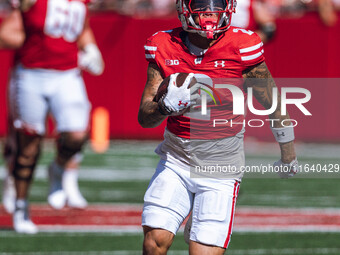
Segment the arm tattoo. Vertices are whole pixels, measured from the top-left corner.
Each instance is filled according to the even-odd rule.
[[[253,93],[258,102],[266,109],[270,109],[273,103],[273,95],[272,91],[276,86],[275,82],[271,75],[270,71],[269,71],[264,61],[262,63],[245,71],[243,74],[243,78],[245,79],[245,87],[253,87]],[[276,109],[274,113],[269,116],[271,119],[279,119],[280,121],[274,121],[274,127],[281,127],[281,121],[285,119],[289,119],[289,114],[282,116],[281,113],[281,98],[278,92],[278,104]]]
[[[147,71],[147,79],[146,88],[150,90],[150,95],[154,96],[153,97],[157,94],[158,86],[155,86],[155,82],[156,84],[158,83],[159,85],[162,81],[163,80],[159,73],[158,68],[156,69],[151,66],[155,64],[150,64],[150,66]]]
[[[271,75],[269,71],[265,62],[263,62],[258,65],[249,69],[246,70],[243,75],[244,78],[271,78]]]
[[[245,80],[245,86],[253,88],[254,95],[261,105],[267,109],[271,108],[273,101],[273,96],[272,89],[276,86],[275,82],[270,73],[265,63],[263,62],[257,66],[245,71],[243,77]],[[296,157],[293,141],[284,144],[280,144],[281,156],[281,161],[288,163],[293,161]],[[290,118],[288,114],[284,115],[281,114],[281,98],[278,92],[278,104],[276,110],[268,117],[271,119],[277,119],[280,121],[274,121],[274,127],[277,128],[282,127],[282,121]],[[284,124],[289,124],[289,121]]]
[[[149,64],[147,72],[147,81],[144,90],[139,110],[138,116],[138,120],[141,126],[146,128],[150,128],[158,126],[166,117],[160,114],[158,107],[158,103],[153,100],[157,92],[159,86],[163,79],[160,73],[158,66],[155,64]]]

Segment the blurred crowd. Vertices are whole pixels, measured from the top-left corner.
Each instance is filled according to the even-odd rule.
[[[165,17],[174,15],[176,13],[175,6],[175,0],[92,0],[92,5],[90,8],[97,11],[115,11],[123,15],[135,16],[139,18],[160,17]]]
[[[309,11],[319,11],[321,20],[327,25],[333,25],[336,21],[336,16],[335,14],[336,10],[340,10],[340,0],[253,0],[254,2],[258,2],[266,6],[273,16],[278,17],[285,16],[283,17],[299,18]],[[175,0],[93,0],[92,9],[95,10],[113,10],[124,15],[133,15],[141,18],[169,16],[176,14],[175,5]]]
[[[330,26],[334,25],[337,19],[335,11],[340,10],[340,0],[251,0],[254,2],[258,2],[266,7],[274,17],[283,17],[298,18],[303,16],[306,12],[313,11],[318,11],[321,19],[325,25]],[[92,0],[91,9],[93,11],[113,11],[122,15],[133,16],[138,18],[167,17],[176,15],[175,4],[176,0]],[[5,14],[8,10],[10,5],[9,4],[10,0],[0,0],[0,13]]]

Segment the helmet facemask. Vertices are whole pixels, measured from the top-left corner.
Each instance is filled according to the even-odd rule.
[[[236,0],[177,0],[177,9],[179,18],[182,24],[183,30],[190,32],[199,33],[200,35],[209,39],[213,39],[215,34],[217,34],[227,30],[230,25],[232,13],[235,12],[236,4]]]

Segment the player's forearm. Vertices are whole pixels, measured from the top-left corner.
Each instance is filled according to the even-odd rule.
[[[3,21],[0,27],[0,48],[5,48],[16,49],[21,47],[25,39],[25,34],[23,28],[21,16],[20,12],[17,10],[11,12],[7,18]]]
[[[155,96],[156,96],[159,86],[163,80],[159,69],[157,65],[153,63],[150,63],[147,70],[147,80],[142,97],[138,115],[138,121],[141,126],[145,128],[151,128],[156,127],[161,124],[161,122],[165,120],[167,116],[166,115],[162,115],[159,109],[158,103],[154,101]]]
[[[282,115],[281,108],[281,98],[279,92],[276,93],[277,105],[275,111],[269,115],[269,119],[271,119],[271,127],[274,135],[276,139],[279,143],[281,152],[281,159],[283,163],[289,163],[293,161],[296,157],[294,146],[294,136],[293,127],[290,127],[289,114]],[[243,76],[246,80],[245,85],[253,88],[253,92],[254,96],[257,100],[265,109],[269,109],[272,107],[274,99],[273,92],[273,88],[276,88],[276,84],[269,71],[265,63],[262,63],[257,66],[245,72]]]
[[[319,0],[318,3],[318,9],[320,17],[324,24],[328,26],[334,26],[337,20],[337,16],[332,0]]]
[[[149,101],[141,105],[138,115],[138,121],[140,125],[144,128],[153,128],[158,126],[165,120],[167,116],[161,114],[159,111],[158,103],[157,103],[153,101]]]
[[[4,31],[4,32],[0,34],[0,48],[15,49],[17,49],[21,47],[24,41],[25,37],[26,36],[22,33],[18,31],[14,31],[8,32],[10,31]]]
[[[280,96],[278,92],[278,104],[277,108],[273,114],[269,115],[269,119],[273,120],[272,121],[272,125],[271,126],[272,130],[276,130],[277,131],[272,131],[276,139],[278,134],[279,135],[283,132],[288,132],[288,133],[292,132],[292,138],[290,139],[294,139],[294,136],[293,127],[290,127],[291,123],[288,118],[290,118],[288,112],[286,115],[282,115],[281,110],[281,105]],[[294,145],[294,140],[290,140],[292,141],[282,143],[280,142],[279,142],[281,154],[281,161],[288,164],[294,160],[295,158],[296,160],[296,155]],[[284,123],[284,125],[281,124]]]
[[[295,149],[294,145],[294,141],[291,141],[287,143],[279,143],[281,152],[281,161],[284,163],[289,163],[293,161],[296,157]]]
[[[89,25],[89,21],[87,19],[86,21],[83,32],[82,33],[79,37],[77,42],[78,44],[78,48],[82,50],[84,49],[86,45],[91,44],[95,44],[96,46],[96,41],[92,30]]]

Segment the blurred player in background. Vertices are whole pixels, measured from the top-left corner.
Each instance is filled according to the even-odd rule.
[[[320,19],[325,26],[331,27],[335,25],[338,19],[336,12],[340,10],[340,0],[261,0],[266,2],[266,5],[270,7],[271,12],[276,13],[277,16],[295,18],[301,18],[306,12],[311,11],[318,11]]]
[[[141,101],[138,118],[140,124],[145,128],[154,128],[167,119],[167,125],[164,135],[164,140],[155,151],[161,158],[144,197],[144,205],[142,219],[144,233],[143,254],[166,254],[180,226],[191,210],[193,214],[189,248],[189,254],[223,254],[228,246],[231,235],[236,201],[240,182],[242,178],[242,172],[232,173],[221,178],[191,178],[190,169],[202,163],[211,162],[223,166],[233,165],[239,169],[244,165],[243,132],[243,125],[225,126],[212,130],[211,120],[196,119],[188,110],[194,101],[188,85],[201,77],[220,78],[239,78],[241,90],[245,85],[253,88],[256,99],[267,109],[271,108],[272,90],[275,84],[264,61],[262,42],[256,33],[247,30],[230,27],[231,16],[235,9],[236,1],[220,0],[178,0],[176,5],[182,27],[155,34],[148,39],[145,46],[146,58],[149,63],[147,74],[147,80]],[[297,163],[294,146],[294,132],[292,126],[282,126],[278,120],[271,129],[280,146],[282,159],[275,163],[276,166],[286,166],[289,170],[284,177],[293,176],[297,171]],[[223,115],[242,123],[243,115],[232,115],[232,102],[224,101],[223,107],[211,109],[211,115],[216,114],[223,108]],[[157,101],[159,87],[165,77],[169,77],[169,84],[164,95]],[[288,115],[282,115],[279,107],[268,118],[282,120],[290,119]],[[189,73],[182,86],[177,87],[179,72]],[[261,78],[261,82],[251,82],[252,78]]]
[[[338,0],[317,0],[317,7],[319,14],[320,18],[325,25],[330,27],[335,25],[337,21],[337,15],[336,10],[338,6],[340,9],[340,1]]]
[[[40,152],[40,147],[45,131],[45,124],[48,114],[53,115],[58,133],[57,140],[57,154],[55,159],[49,167],[49,173],[50,189],[48,199],[49,204],[56,209],[60,209],[67,205],[74,208],[83,208],[87,207],[87,202],[80,192],[78,186],[78,170],[82,157],[81,151],[88,137],[88,130],[90,107],[80,68],[96,75],[103,73],[104,65],[101,54],[96,44],[94,36],[89,25],[87,4],[89,0],[22,0],[13,2],[14,9],[2,25],[0,32],[0,43],[2,47],[13,48],[20,47],[16,54],[16,65],[12,73],[9,86],[9,135],[6,141],[5,156],[9,171],[9,175],[5,181],[3,199],[6,210],[13,213],[13,224],[15,231],[23,233],[37,233],[37,226],[30,220],[28,206],[28,193],[34,171]],[[10,190],[12,175],[15,180],[15,203],[13,203],[13,194]]]
[[[259,36],[264,43],[268,42],[274,37],[276,30],[275,18],[270,12],[267,7],[267,5],[259,0],[238,0],[237,3],[236,12],[233,16],[231,23],[232,26],[243,28],[248,30],[255,31]]]

